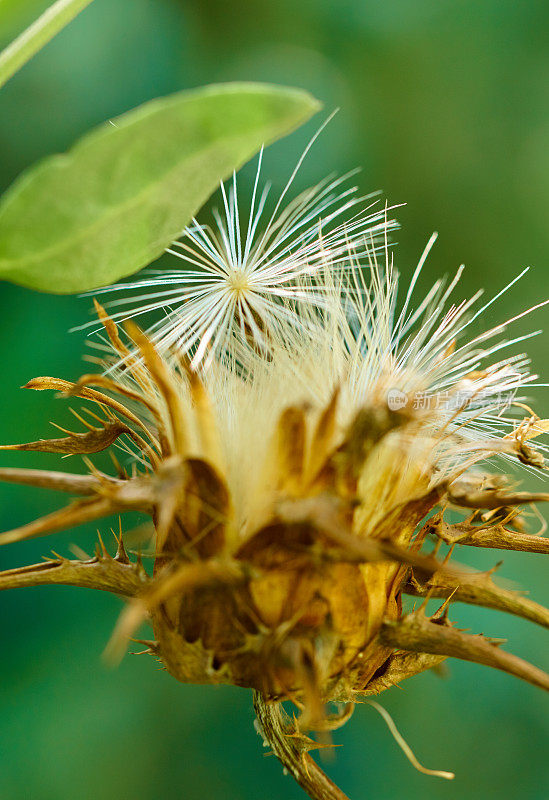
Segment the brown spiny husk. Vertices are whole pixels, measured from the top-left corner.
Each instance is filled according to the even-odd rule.
[[[425,470],[397,493],[400,442],[414,437],[422,419],[409,408],[393,412],[380,400],[362,408],[342,426],[338,411],[338,387],[323,408],[292,404],[283,409],[273,429],[262,432],[269,440],[266,458],[256,464],[257,474],[238,477],[262,487],[263,497],[243,515],[229,477],[216,418],[206,383],[182,361],[165,360],[135,326],[128,329],[138,352],[134,355],[101,309],[107,332],[124,365],[112,378],[88,374],[77,384],[45,377],[30,382],[30,388],[55,390],[93,402],[103,415],[83,433],[66,432],[68,437],[9,446],[14,449],[87,454],[126,440],[138,457],[131,476],[120,467],[115,478],[91,468],[88,475],[9,469],[0,470],[2,480],[60,490],[81,496],[66,508],[0,536],[0,543],[16,542],[131,509],[149,514],[155,529],[155,558],[152,576],[128,558],[121,536],[116,557],[111,557],[102,545],[92,560],[61,559],[0,573],[0,589],[50,583],[93,587],[118,593],[130,599],[108,646],[112,659],[120,656],[140,623],[150,618],[155,636],[148,648],[177,680],[190,683],[231,684],[254,689],[269,701],[292,699],[303,709],[301,728],[323,728],[326,701],[350,702],[377,693],[452,656],[493,666],[547,689],[549,676],[500,648],[496,641],[459,631],[448,620],[448,603],[459,601],[500,609],[548,627],[548,610],[517,593],[499,588],[489,573],[473,573],[424,554],[421,547],[428,538],[447,543],[548,553],[547,539],[520,531],[518,506],[549,498],[518,492],[484,476],[439,478]],[[445,604],[440,613],[428,619],[424,606],[405,616],[401,602],[405,593],[425,598],[441,597]],[[449,524],[444,513],[447,506],[468,509],[463,522]]]

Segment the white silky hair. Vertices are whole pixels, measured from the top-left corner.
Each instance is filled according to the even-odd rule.
[[[376,499],[364,519],[364,530],[372,531],[387,509],[428,489],[434,482],[455,477],[464,469],[493,454],[515,458],[499,445],[502,438],[510,438],[524,416],[522,390],[534,381],[526,354],[512,352],[508,357],[492,361],[494,356],[541,332],[510,338],[502,336],[507,326],[534,309],[530,309],[469,339],[469,327],[518,281],[519,276],[487,302],[480,304],[481,291],[468,299],[452,303],[451,296],[458,287],[463,267],[449,283],[439,279],[417,305],[413,301],[413,290],[427,256],[437,237],[433,235],[424,251],[407,292],[401,310],[397,311],[399,277],[387,246],[381,261],[375,246],[364,241],[359,252],[368,254],[367,266],[350,247],[345,270],[332,270],[328,262],[316,279],[323,284],[323,305],[307,305],[301,309],[301,326],[290,325],[270,331],[268,358],[262,350],[242,341],[233,358],[207,366],[201,372],[215,407],[232,492],[244,529],[248,520],[256,520],[274,487],[268,483],[270,470],[261,468],[273,458],[273,438],[280,415],[287,406],[303,406],[317,417],[338,390],[338,420],[341,436],[361,407],[387,407],[392,391],[407,397],[408,409],[416,411],[415,420],[386,437],[361,481],[360,495]],[[304,290],[309,277],[300,275],[298,286]]]
[[[299,313],[303,305],[324,303],[324,286],[315,279],[328,261],[332,270],[346,268],[349,248],[359,251],[366,239],[375,247],[383,245],[387,231],[396,228],[396,221],[388,219],[387,210],[374,195],[360,197],[357,186],[349,184],[354,172],[338,177],[331,175],[286,203],[286,198],[304,159],[322,127],[310,141],[267,219],[266,208],[271,188],[269,183],[259,190],[263,153],[260,153],[244,234],[242,228],[243,211],[240,206],[236,173],[227,187],[221,183],[223,214],[214,208],[214,228],[194,220],[166,252],[182,262],[181,268],[149,270],[136,280],[102,288],[86,294],[116,296],[105,303],[114,321],[119,322],[158,311],[162,315],[147,331],[161,353],[173,347],[192,356],[193,366],[214,359],[234,345],[236,340],[250,337],[261,347],[266,331],[282,330],[290,324],[300,328]]]
[[[408,409],[415,411],[413,422],[388,435],[375,454],[376,469],[370,469],[361,482],[361,495],[377,498],[365,528],[373,532],[377,519],[390,507],[494,453],[510,458],[500,441],[513,437],[519,421],[515,412],[525,400],[520,392],[535,381],[526,355],[511,350],[540,331],[507,339],[504,329],[545,302],[469,338],[471,327],[525,274],[525,270],[487,302],[480,303],[481,291],[466,299],[453,302],[464,267],[449,281],[438,279],[425,296],[416,299],[416,286],[437,234],[432,235],[413,274],[399,309],[399,275],[394,264],[388,235],[396,224],[388,219],[388,209],[365,205],[355,186],[345,187],[348,177],[328,178],[285,204],[287,194],[313,139],[298,163],[263,228],[269,186],[259,193],[262,154],[260,154],[244,236],[236,175],[222,191],[224,214],[215,213],[216,229],[194,222],[169,252],[185,262],[185,269],[156,271],[136,281],[105,288],[105,292],[138,290],[142,293],[110,302],[117,322],[156,310],[164,315],[146,332],[168,361],[188,357],[206,385],[214,411],[228,483],[242,531],[258,519],[274,492],[269,470],[278,418],[287,406],[304,406],[317,416],[338,390],[338,425],[341,436],[361,407],[389,407],[393,398],[403,398]],[[115,361],[108,370],[122,383],[131,381],[131,373]],[[193,413],[184,378],[180,393]],[[508,357],[491,360],[508,349]]]

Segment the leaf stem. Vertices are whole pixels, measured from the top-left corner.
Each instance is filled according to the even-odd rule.
[[[278,759],[296,781],[313,800],[350,800],[347,796],[331,781],[306,751],[315,745],[308,737],[300,736],[298,731],[294,729],[290,719],[284,711],[281,704],[269,702],[260,692],[254,691],[253,704],[262,735]]]
[[[60,31],[76,17],[93,0],[57,0],[36,20],[0,53],[0,88]]]

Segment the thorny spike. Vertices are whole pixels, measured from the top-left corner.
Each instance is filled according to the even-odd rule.
[[[56,423],[50,421],[49,425],[51,425],[63,433],[67,434],[69,437],[73,437],[76,434],[68,429],[63,427]],[[20,448],[22,445],[5,445],[0,447],[0,449],[9,449]]]
[[[106,498],[94,498],[87,500],[77,501],[66,507],[20,527],[0,534],[0,545],[8,544],[45,535],[98,519],[116,511],[116,506],[113,507],[112,501]]]
[[[115,536],[117,543],[117,549],[116,553],[115,558],[119,563],[126,564],[130,563],[127,551],[126,550],[123,539],[122,530],[121,519],[120,521],[120,532],[118,537]]]
[[[42,470],[11,468],[0,468],[0,481],[32,486],[81,495],[93,495],[101,488],[101,482],[97,477],[90,475],[81,475]]]
[[[0,572],[0,590],[42,585],[67,585],[111,592],[122,596],[133,597],[142,592],[150,580],[142,568],[135,564],[124,564],[114,559],[109,560],[94,558],[86,560],[71,560],[59,557],[58,560]]]
[[[549,538],[517,532],[508,530],[502,525],[490,529],[476,530],[472,529],[466,534],[460,535],[459,544],[487,548],[493,548],[516,551],[545,554],[549,554]]]
[[[148,648],[147,652],[158,654],[159,652],[159,646],[158,642],[154,640],[140,639],[131,637],[131,641],[142,645]]]
[[[461,523],[451,524],[442,519],[439,523],[433,526],[430,531],[444,541],[450,544],[457,544],[477,547],[499,549],[536,553],[549,554],[549,538],[538,535],[528,534],[517,531],[510,530],[502,523],[493,523],[489,525],[476,525],[466,521]]]
[[[486,573],[477,573],[461,576],[438,573],[429,579],[428,583],[423,585],[417,582],[412,575],[403,587],[403,591],[408,594],[420,597],[424,597],[451,598],[453,602],[462,602],[494,609],[513,614],[545,627],[549,628],[549,609],[523,596],[519,592],[507,590],[499,587],[492,581],[490,572]]]
[[[103,475],[93,463],[89,457],[84,455],[82,457],[83,464],[88,468],[90,475],[94,476],[102,479]],[[109,477],[105,475],[105,479],[109,480]]]
[[[457,586],[448,596],[444,601],[440,607],[435,611],[431,618],[433,622],[435,621],[439,623],[449,624],[449,611],[450,605],[454,598],[458,590]],[[433,597],[432,593],[430,596]]]
[[[98,540],[98,544],[96,546],[96,554],[99,559],[106,559],[110,558],[110,556],[99,531],[97,531]]]
[[[105,479],[90,498],[75,501],[66,507],[13,530],[0,534],[0,545],[7,544],[44,535],[88,522],[126,510],[136,510],[152,514],[155,487],[147,478],[137,478],[130,481],[121,481],[114,479]],[[74,476],[81,479],[83,476]]]
[[[90,431],[94,431],[97,429],[86,420],[73,408],[69,408],[69,412],[73,414],[78,421],[86,428]]]
[[[109,454],[110,457],[119,479],[123,480],[127,479],[127,473],[120,463],[115,454],[110,451]]]
[[[103,410],[105,416],[102,418],[91,409],[87,407],[82,407],[81,411],[94,419],[102,425],[104,424],[106,418],[108,420],[111,418],[109,409],[106,409],[100,406],[99,405],[99,409]]]
[[[540,502],[549,502],[549,493],[509,492],[493,489],[472,491],[467,489],[463,490],[459,483],[455,482],[450,488],[448,497],[451,502],[462,508],[487,509],[494,509]]]
[[[409,651],[449,656],[489,666],[505,672],[549,691],[549,675],[538,668],[519,658],[502,650],[481,635],[471,635],[429,620],[421,615],[411,614],[398,621],[386,621],[382,627],[380,634],[380,641],[387,645]]]
[[[99,419],[104,429],[90,431],[85,434],[77,434],[61,429],[69,435],[67,439],[39,441],[23,445],[5,446],[1,449],[42,450],[48,452],[59,452],[64,454],[97,452],[106,448],[119,436],[126,434],[149,459],[154,466],[158,460],[153,448],[140,434],[120,421],[112,409],[141,429],[158,450],[158,445],[148,426],[120,402],[101,393],[85,387],[78,388],[77,384],[57,378],[42,377],[31,380],[24,388],[31,388],[37,390],[56,389],[68,396],[75,396],[93,401],[101,407],[106,416],[106,421]]]
[[[132,390],[101,374],[86,374],[81,376],[75,386],[73,393],[77,393],[83,388],[93,386],[98,386],[109,391],[120,394],[129,399],[144,406],[151,413],[157,424],[162,425],[161,420],[159,416],[157,407],[151,402],[141,393]]]
[[[110,397],[94,390],[83,387],[78,388],[76,383],[57,378],[49,377],[37,377],[28,382],[23,388],[27,388],[40,391],[47,390],[56,390],[69,396],[75,396],[93,401],[100,405],[111,409],[125,417],[148,434],[148,429],[141,419],[134,414],[122,404]]]
[[[120,436],[124,434],[132,434],[131,430],[121,422],[117,421],[110,423],[105,423],[101,430],[88,425],[89,430],[85,433],[74,433],[61,428],[59,429],[68,434],[67,438],[41,440],[28,443],[12,445],[1,445],[0,450],[36,451],[69,455],[76,454],[96,453],[106,449]]]

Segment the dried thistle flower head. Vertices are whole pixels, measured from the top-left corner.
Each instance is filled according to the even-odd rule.
[[[88,475],[2,468],[0,479],[69,492],[81,497],[66,508],[0,536],[2,545],[66,528],[115,513],[138,510],[150,515],[156,536],[153,575],[128,558],[121,533],[115,558],[100,543],[95,559],[84,561],[61,559],[0,574],[0,589],[54,583],[93,587],[122,594],[130,599],[107,648],[110,659],[118,659],[141,623],[150,618],[156,638],[147,647],[179,681],[195,683],[232,684],[253,689],[260,728],[279,758],[312,797],[343,797],[306,753],[317,745],[305,732],[325,731],[344,723],[356,702],[380,692],[450,656],[492,666],[547,690],[549,676],[486,637],[462,632],[449,621],[450,604],[459,601],[499,609],[549,627],[549,611],[518,593],[499,588],[490,574],[470,571],[449,560],[455,545],[549,553],[548,539],[525,532],[522,507],[549,499],[549,495],[520,492],[491,462],[517,460],[534,470],[543,469],[545,446],[535,443],[549,426],[528,408],[521,393],[532,380],[525,355],[498,355],[521,340],[499,338],[509,322],[467,339],[469,327],[494,301],[479,305],[479,296],[451,305],[460,273],[447,286],[440,280],[414,309],[412,293],[429,245],[397,313],[398,276],[387,253],[381,266],[367,217],[353,221],[361,241],[337,233],[337,249],[325,248],[320,224],[304,245],[315,254],[314,281],[299,246],[284,238],[282,254],[250,246],[248,254],[265,252],[272,275],[280,268],[287,288],[257,303],[256,299],[205,308],[190,302],[149,336],[129,321],[124,331],[96,304],[109,343],[102,351],[102,370],[75,383],[45,376],[31,381],[28,388],[51,389],[92,402],[99,410],[83,432],[8,448],[86,455],[118,444],[134,460],[130,471],[119,465],[116,477],[98,471],[86,457]],[[217,255],[226,257],[225,268],[245,263],[239,244],[235,191],[227,205],[232,234],[220,224]],[[301,228],[290,213],[268,225],[288,237]],[[194,227],[188,237],[216,261],[203,228]],[[279,702],[290,699],[302,710],[298,721],[286,718]],[[404,594],[427,598],[413,613],[403,613]],[[310,216],[322,189],[296,206]],[[444,599],[440,611],[429,617],[425,602],[431,597]],[[325,713],[330,700],[345,704],[340,715]],[[461,522],[447,521],[447,508],[464,511]],[[433,536],[438,544],[429,555],[421,548]],[[441,544],[451,545],[445,558],[438,558]],[[322,302],[303,302],[312,291]]]

